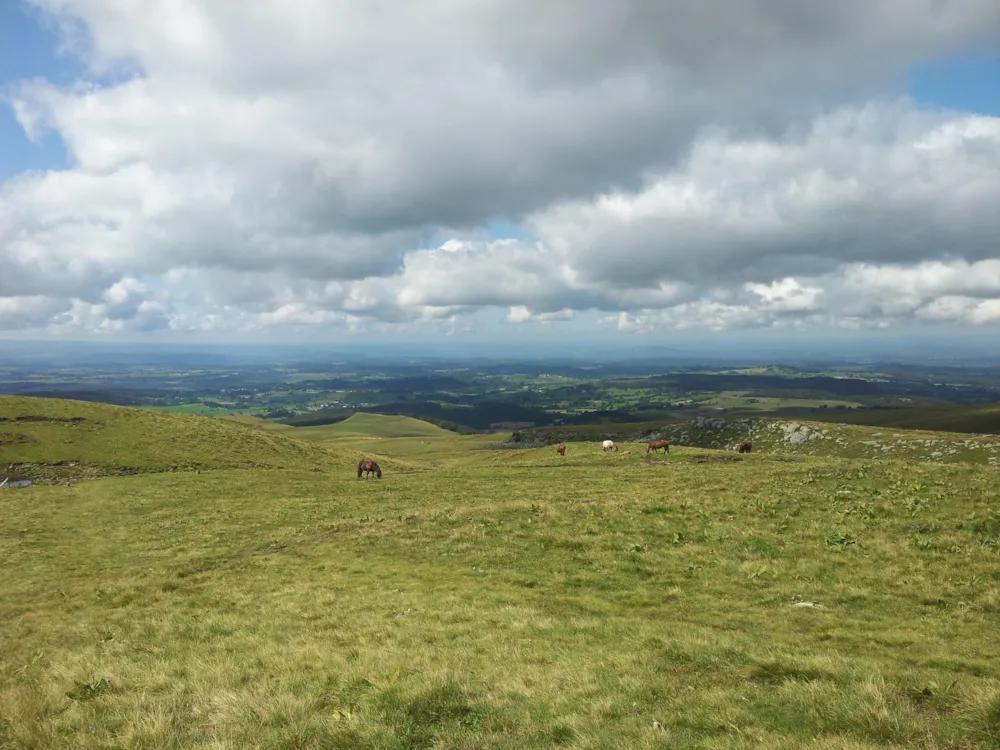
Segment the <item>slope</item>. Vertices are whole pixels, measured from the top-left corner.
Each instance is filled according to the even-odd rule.
[[[293,436],[299,439],[315,441],[321,441],[347,437],[386,438],[454,438],[459,434],[425,421],[401,415],[387,415],[358,412],[339,422],[314,426],[296,426],[257,417],[237,416],[226,416],[221,418],[258,427],[268,431]]]
[[[238,421],[264,430],[304,440],[318,442],[327,447],[344,450],[359,451],[376,458],[383,468],[398,466],[432,468],[468,462],[470,456],[487,448],[497,439],[495,434],[459,434],[419,420],[389,415],[357,414],[360,419],[350,421],[351,430],[340,428],[347,420],[334,424],[299,427],[257,417],[227,415],[219,419]],[[411,437],[393,437],[388,435],[399,432],[418,433]]]
[[[400,415],[386,415],[358,412],[345,420],[325,427],[333,435],[359,435],[368,437],[401,438],[406,437],[435,438],[456,437],[456,433],[425,421],[411,417]]]
[[[546,749],[555,747],[702,748],[997,748],[1000,672],[995,632],[1000,600],[996,584],[1000,516],[994,506],[996,472],[986,467],[751,454],[729,464],[681,461],[709,452],[685,447],[660,465],[608,453],[593,443],[561,460],[552,449],[483,452],[474,459],[436,472],[391,473],[377,483],[335,473],[227,471],[104,478],[67,487],[32,487],[5,495],[0,536],[0,747],[35,748],[423,748]]]
[[[36,479],[139,473],[189,469],[278,468],[321,471],[349,468],[361,454],[298,440],[232,421],[192,415],[58,399],[0,396],[0,471]]]

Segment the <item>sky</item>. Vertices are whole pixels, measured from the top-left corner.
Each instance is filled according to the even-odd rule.
[[[408,0],[3,0],[0,4],[0,339],[289,342],[486,340],[533,341],[821,340],[825,337],[920,337],[1000,343],[1000,4],[993,0],[845,0],[835,3],[638,0],[564,2]]]

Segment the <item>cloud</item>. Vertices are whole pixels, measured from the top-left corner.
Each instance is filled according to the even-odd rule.
[[[571,320],[574,316],[574,310],[567,308],[554,312],[546,313],[534,313],[527,307],[523,305],[510,307],[507,317],[507,321],[513,323],[521,323],[532,322],[549,323],[555,321],[560,321]]]
[[[908,0],[860,0],[810,5],[784,0],[740,6],[643,1],[532,4],[519,0],[314,3],[222,0],[31,0],[61,26],[67,46],[86,64],[79,81],[66,87],[41,79],[22,81],[8,93],[14,112],[29,137],[55,131],[67,145],[71,169],[23,174],[0,185],[0,320],[4,326],[53,330],[219,332],[297,329],[461,331],[488,312],[496,325],[538,323],[585,326],[583,311],[596,311],[622,332],[794,325],[878,325],[899,319],[987,324],[1000,289],[981,273],[999,249],[1000,119],[957,112],[927,112],[891,95],[911,64],[972,46],[1000,43],[1000,6],[991,0],[914,4]],[[481,228],[498,216],[519,226],[521,240],[490,240]]]
[[[29,328],[41,327],[47,324],[54,318],[67,310],[71,304],[39,295],[21,295],[19,296],[0,296],[0,330],[8,331]]]
[[[802,137],[736,140],[719,133],[698,140],[680,168],[654,178],[639,192],[614,191],[591,201],[568,202],[532,217],[531,227],[545,244],[573,249],[588,280],[646,286],[665,279],[693,282],[742,278],[768,284],[782,268],[801,274],[818,272],[845,262],[898,262],[960,256],[974,261],[996,255],[1000,215],[989,208],[1000,202],[1000,119],[920,112],[904,105],[873,105],[844,110],[817,119]]]
[[[757,295],[762,300],[761,309],[784,312],[803,312],[817,309],[823,289],[819,287],[806,287],[794,278],[786,278],[766,285],[749,283],[744,285],[744,289]]]

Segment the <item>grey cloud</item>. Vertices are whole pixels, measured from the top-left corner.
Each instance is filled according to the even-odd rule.
[[[873,107],[820,119],[806,138],[794,141],[730,141],[712,137],[697,143],[683,168],[652,181],[642,192],[612,194],[596,202],[572,202],[532,216],[531,226],[544,242],[571,245],[579,274],[587,281],[647,286],[659,280],[699,283],[739,279],[766,282],[779,271],[814,274],[851,262],[909,263],[935,258],[963,258],[973,261],[996,256],[1000,215],[990,207],[1000,205],[1000,119],[930,116],[906,109]]]
[[[11,331],[43,327],[49,323],[53,318],[69,309],[70,303],[65,301],[37,295],[12,295],[8,296],[0,295],[0,330]]]
[[[763,69],[803,87],[810,85],[802,79],[826,72],[837,76],[832,63],[880,70],[912,55],[933,54],[952,44],[995,41],[1000,33],[1000,9],[988,0],[913,3],[909,0],[846,0],[836,3],[803,3],[796,0],[761,0],[739,3],[716,0],[694,3],[647,0],[552,2],[542,9],[529,0],[485,3],[477,41],[495,47],[507,63],[537,71],[541,80],[564,83],[598,75],[607,70],[647,69],[656,65],[689,72],[693,84],[720,78],[757,78]],[[794,56],[795,66],[782,65],[784,56]]]
[[[736,4],[641,1],[568,3],[497,0],[467,6],[436,0],[390,5],[381,2],[338,4],[335,10],[312,3],[258,2],[250,15],[244,3],[224,0],[187,4],[185,16],[173,4],[152,2],[140,6],[88,0],[35,0],[41,7],[85,19],[95,38],[91,58],[135,58],[150,79],[85,94],[86,110],[60,97],[36,96],[34,105],[68,137],[82,163],[106,161],[105,148],[122,149],[163,169],[210,155],[236,172],[247,165],[286,195],[285,206],[300,220],[360,232],[398,231],[436,225],[471,226],[493,215],[520,216],[561,198],[589,196],[613,186],[634,187],[651,165],[671,165],[706,120],[737,129],[771,128],[880,86],[912,60],[998,35],[1000,12],[992,1],[940,2],[924,9],[902,0],[804,5],[794,2]],[[101,135],[111,130],[121,136],[113,147]],[[241,176],[236,191],[248,188]]]
[[[172,304],[149,293],[145,286],[133,279],[125,278],[105,290],[99,302],[90,303],[77,298],[67,300],[40,295],[0,296],[0,330],[48,330],[133,332],[147,332],[168,328],[171,323]]]
[[[175,330],[447,325],[487,308],[512,321],[580,325],[576,311],[599,310],[624,332],[688,326],[776,325],[913,318],[987,322],[1000,291],[990,282],[969,282],[997,252],[1000,216],[1000,119],[917,111],[909,103],[863,102],[898,87],[900,74],[912,63],[970,45],[1000,42],[1000,6],[993,0],[695,3],[640,0],[531,3],[519,0],[318,3],[260,0],[249,13],[241,0],[124,3],[108,0],[32,0],[77,31],[73,43],[95,71],[130,71],[132,78],[103,86],[24,82],[11,98],[25,131],[56,130],[68,145],[75,168],[9,180],[0,190],[0,299],[45,298],[62,302],[15,319],[81,328],[166,327]],[[492,242],[467,238],[496,216],[523,223],[540,241]],[[892,269],[935,276],[905,287],[881,281]],[[158,278],[164,288],[155,292],[127,280]],[[933,260],[947,264],[945,273],[927,270]]]

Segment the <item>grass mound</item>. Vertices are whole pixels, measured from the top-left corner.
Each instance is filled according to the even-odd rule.
[[[375,438],[434,438],[453,437],[458,434],[425,421],[402,415],[387,415],[364,413],[359,412],[338,423],[316,427],[307,427],[293,428],[294,431],[286,434],[296,435],[300,432],[308,431],[333,437],[360,436]]]
[[[296,426],[255,417],[237,416],[227,416],[226,419],[256,426],[268,431],[279,433],[300,439],[318,442],[343,439],[414,438],[454,438],[459,434],[422,420],[406,416],[362,413],[356,413],[337,423],[313,426]]]
[[[279,468],[313,471],[348,470],[361,457],[359,452],[326,447],[267,432],[239,422],[199,416],[58,399],[0,396],[0,471],[38,479],[184,470]]]

